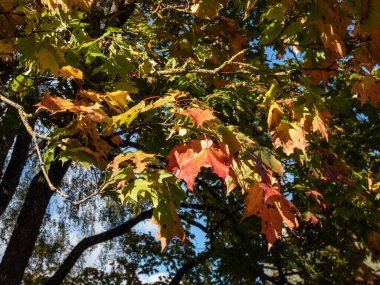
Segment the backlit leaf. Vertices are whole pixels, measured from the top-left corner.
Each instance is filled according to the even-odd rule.
[[[65,66],[61,68],[58,73],[60,75],[63,77],[68,78],[79,79],[83,79],[83,72],[80,70],[71,66]]]
[[[226,179],[230,171],[230,167],[228,164],[228,156],[226,152],[217,146],[209,139],[201,140],[196,139],[187,144],[179,145],[173,148],[167,157],[168,161],[167,170],[173,173],[178,179],[182,179],[187,183],[187,187],[191,190],[193,190],[194,181],[202,167],[211,167],[214,173],[223,179]]]

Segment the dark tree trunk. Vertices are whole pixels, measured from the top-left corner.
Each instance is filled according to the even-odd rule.
[[[11,158],[3,177],[0,184],[0,217],[2,216],[9,204],[14,194],[19,183],[19,180],[23,170],[28,157],[28,152],[30,143],[32,139],[30,135],[22,125],[16,139]]]
[[[41,171],[33,178],[28,193],[17,220],[16,224],[0,265],[0,284],[5,285],[15,285],[20,284],[26,267],[30,258],[42,224],[44,215],[49,203],[49,201],[53,193],[49,188],[45,179]],[[69,162],[65,163],[62,167],[62,163],[58,161],[52,164],[50,169],[49,176],[53,184],[56,186],[60,183],[66,172],[69,166]]]
[[[0,111],[6,114],[0,114],[2,118],[0,122],[0,179],[4,167],[7,155],[14,141],[15,136],[17,135],[17,131],[20,124],[20,121],[16,110],[12,108],[5,109],[5,107]]]

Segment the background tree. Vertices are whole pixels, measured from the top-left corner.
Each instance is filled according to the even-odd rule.
[[[182,284],[323,283],[376,283],[380,277],[375,265],[379,251],[379,92],[379,1],[299,1],[233,0],[156,1],[9,0],[0,2],[0,111],[0,166],[2,170],[0,190],[1,237],[5,248],[0,265],[0,284],[89,284],[140,284],[139,275],[165,270],[168,274],[164,283]],[[83,256],[100,244],[105,244],[101,262],[108,267],[88,267]],[[148,219],[157,225],[157,234],[163,250],[150,234],[132,229]]]

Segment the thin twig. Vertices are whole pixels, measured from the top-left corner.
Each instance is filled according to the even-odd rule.
[[[28,118],[32,117],[32,115],[25,112],[24,108],[20,105],[0,94],[0,100],[18,110],[19,116],[23,124],[27,131],[31,136],[34,143],[35,148],[39,162],[40,168],[51,191],[55,192],[74,205],[79,205],[85,202],[91,198],[99,194],[101,191],[104,184],[97,190],[93,193],[86,197],[78,201],[71,197],[69,195],[55,187],[51,181],[45,168],[45,164],[42,156],[38,141],[38,137],[45,140],[50,140],[51,138],[47,136],[42,135],[35,132],[29,123]]]
[[[239,56],[243,54],[249,50],[250,49],[243,49],[234,55],[229,59],[221,64],[220,66],[214,69],[205,69],[201,68],[191,69],[187,69],[187,66],[186,66],[179,68],[157,71],[156,74],[160,76],[179,74],[187,72],[189,73],[206,74],[216,75],[217,74],[228,65],[229,65]]]

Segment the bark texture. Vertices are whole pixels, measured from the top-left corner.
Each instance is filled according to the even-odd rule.
[[[10,161],[5,172],[0,184],[0,218],[7,208],[14,194],[19,183],[20,178],[26,162],[28,157],[29,146],[31,142],[32,138],[22,125],[16,139]]]
[[[16,223],[15,227],[6,249],[0,265],[0,284],[5,285],[15,285],[20,284],[26,267],[30,258],[41,227],[46,210],[53,193],[50,189],[41,171],[33,178]],[[63,166],[61,162],[56,162],[51,165],[49,176],[54,185],[58,186],[62,180],[68,168],[70,163],[66,162]]]

